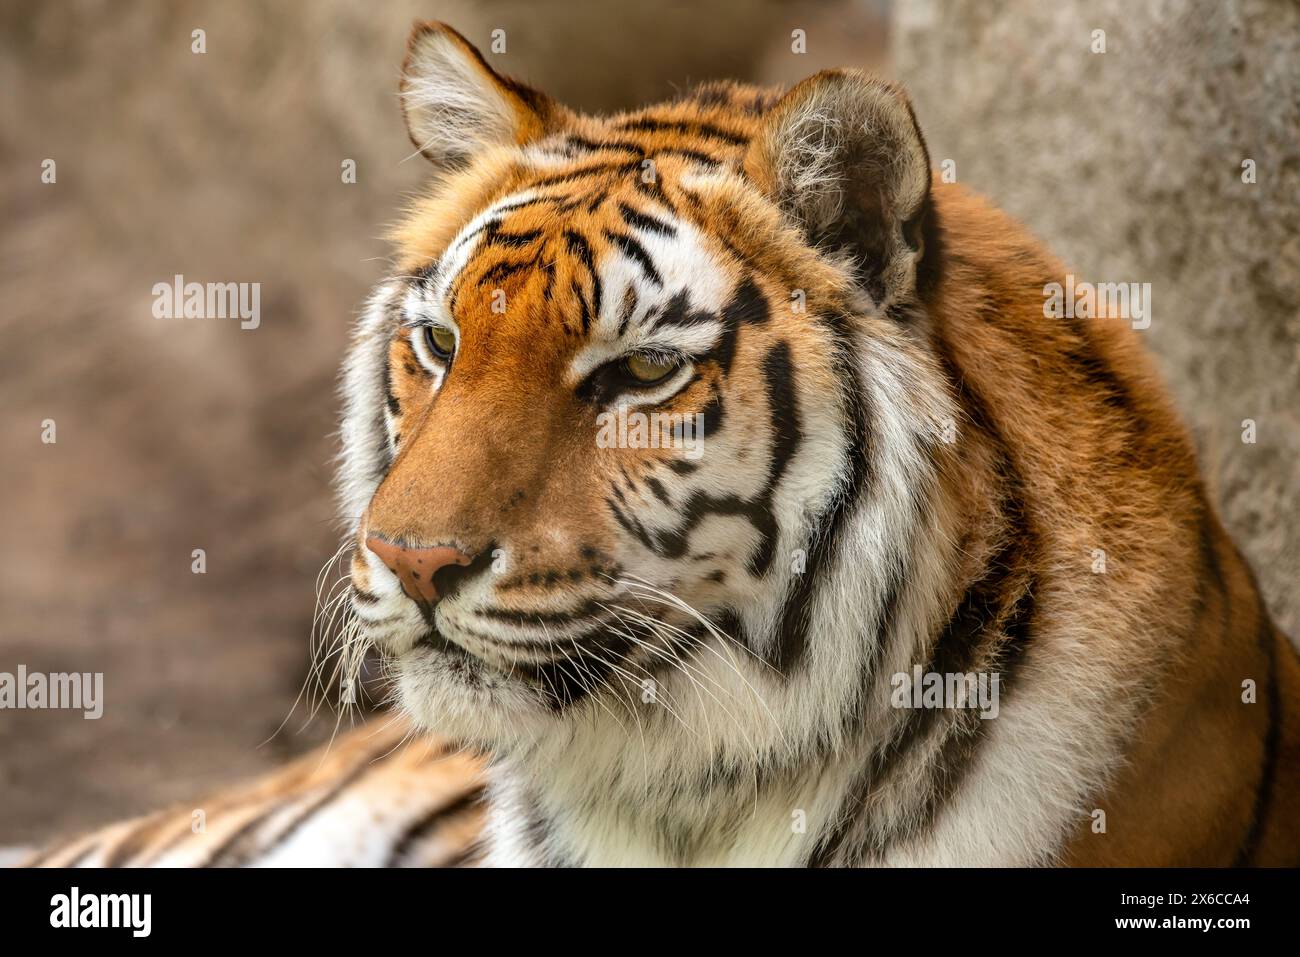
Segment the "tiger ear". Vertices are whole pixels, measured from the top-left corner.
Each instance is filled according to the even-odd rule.
[[[463,166],[483,149],[500,145],[521,145],[544,135],[558,121],[561,110],[545,95],[494,71],[477,48],[452,28],[436,21],[416,22],[410,35],[400,83],[401,102],[410,139],[422,154],[439,166]]]
[[[822,71],[796,85],[776,103],[746,157],[746,172],[804,232],[813,246],[848,257],[862,284],[878,304],[907,300],[915,294],[917,269],[923,254],[923,224],[929,205],[931,179],[929,155],[910,104],[901,89],[857,71]]]

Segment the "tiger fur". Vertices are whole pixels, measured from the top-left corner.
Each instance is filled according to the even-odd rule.
[[[959,185],[936,181],[913,111],[899,88],[853,71],[822,72],[784,92],[714,82],[670,102],[611,117],[581,116],[496,71],[454,30],[431,22],[415,26],[403,72],[403,105],[413,142],[435,165],[434,181],[397,230],[394,276],[379,286],[358,326],[345,370],[341,502],[355,539],[351,570],[356,638],[386,656],[401,710],[419,730],[488,756],[411,764],[402,750],[376,762],[360,732],[324,758],[336,777],[304,779],[301,764],[189,853],[183,815],[151,819],[70,845],[44,861],[275,864],[316,816],[361,797],[380,818],[340,827],[338,845],[393,847],[422,812],[449,835],[426,862],[516,865],[1274,865],[1300,862],[1300,665],[1210,503],[1189,439],[1124,317],[1046,319],[1043,290],[1067,273],[1022,227]],[[703,454],[689,459],[680,448],[601,447],[596,417],[619,408],[703,417]],[[896,707],[895,676],[923,673],[998,675],[1001,699],[995,719],[967,707]],[[487,818],[437,816],[447,802],[474,801],[484,787]]]
[[[26,861],[29,867],[230,867],[253,866],[446,867],[474,864],[482,854],[479,839],[484,817],[482,762],[425,736],[409,742],[411,728],[398,717],[371,721],[263,778],[187,804],[123,822],[52,845]]]

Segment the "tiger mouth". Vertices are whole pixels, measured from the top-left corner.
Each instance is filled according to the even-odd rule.
[[[492,667],[503,673],[510,671],[516,674],[520,671],[553,665],[564,658],[564,649],[580,653],[588,644],[596,650],[605,647],[608,630],[607,623],[598,623],[578,634],[555,641],[523,641],[518,639],[503,644],[480,633],[479,637],[492,641],[494,647],[500,644],[502,654],[515,656],[513,660],[506,662],[496,660],[491,656],[477,654],[449,638],[430,622],[412,648],[423,649]],[[552,655],[531,659],[525,654],[530,651],[535,652],[543,649],[551,651]]]
[[[467,660],[482,661],[477,656],[448,639],[435,627],[431,625],[415,643],[414,648],[426,648],[441,654],[445,654]]]
[[[523,660],[503,661],[488,655],[478,654],[464,647],[446,636],[435,626],[431,625],[412,646],[411,652],[424,651],[441,658],[448,664],[455,666],[463,674],[473,674],[485,669],[503,678],[529,681],[536,679],[540,671],[555,664],[548,660],[533,662]]]
[[[477,654],[463,647],[432,626],[423,633],[408,654],[438,657],[458,681],[477,688],[485,678],[520,685],[532,689],[549,710],[557,715],[620,682],[629,668],[649,679],[663,670],[663,657],[687,654],[704,637],[705,629],[697,624],[680,629],[680,634],[667,643],[660,655],[634,656],[636,643],[610,630],[607,623],[598,623],[594,628],[566,640],[567,648],[552,658],[529,662],[518,660],[508,663]]]
[[[494,680],[521,684],[534,690],[552,711],[559,711],[590,694],[595,688],[574,677],[561,660],[532,663],[517,662],[509,666],[478,655],[462,647],[442,634],[436,627],[431,627],[419,639],[408,654],[423,654],[438,659],[459,682],[476,688],[489,672]]]
[[[521,656],[509,661],[471,651],[446,636],[435,626],[429,626],[407,654],[421,652],[440,657],[463,674],[468,675],[488,670],[503,678],[520,681],[546,693],[571,700],[576,697],[568,687],[575,682],[582,684],[581,674],[593,674],[592,661],[586,661],[589,654],[616,654],[622,657],[630,649],[624,640],[613,635],[603,623],[554,644],[555,654],[540,659],[528,660]],[[574,664],[575,660],[582,660],[587,667],[580,669]],[[593,689],[583,688],[584,693]]]

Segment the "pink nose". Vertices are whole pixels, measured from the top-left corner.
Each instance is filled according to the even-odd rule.
[[[406,548],[373,536],[367,538],[366,545],[398,578],[406,594],[414,600],[423,604],[434,604],[440,597],[433,579],[436,572],[450,565],[468,566],[472,561],[471,557],[452,547],[442,546],[427,548]]]

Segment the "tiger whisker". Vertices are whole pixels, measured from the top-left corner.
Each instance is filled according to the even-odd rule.
[[[682,671],[701,706],[700,711],[704,718],[708,737],[712,739],[712,729],[707,708],[703,707],[703,700],[700,696],[700,685],[688,672]],[[629,631],[620,632],[638,646],[653,652],[661,651],[651,644],[640,639]],[[660,688],[658,683],[655,684],[654,699],[656,703],[660,703],[672,713],[672,709],[660,698],[666,696],[671,700],[671,696],[666,688]],[[673,667],[677,668],[677,663],[671,658],[664,656]],[[620,615],[620,622],[624,621]]]
[[[657,653],[669,661],[694,684],[710,696],[737,725],[743,735],[743,727],[733,713],[711,692],[694,677],[693,672],[703,679],[708,681],[734,701],[735,693],[716,679],[702,670],[691,665],[683,658],[672,643],[665,642],[673,652],[672,658],[665,651],[629,635],[632,640]],[[658,637],[663,637],[663,630],[674,632],[684,638],[692,637],[689,633],[668,623],[659,621],[638,611],[621,606],[615,607],[633,616]]]
[[[325,590],[324,585],[332,568],[344,555],[352,544],[351,538],[345,538],[334,552],[322,565],[315,579],[315,602],[312,620],[308,637],[309,657],[314,663],[318,641],[318,630],[322,609],[322,595]],[[262,747],[274,740],[282,731],[303,701],[304,695],[308,698],[309,711],[312,703],[310,691],[311,681],[316,674],[315,667],[310,665],[299,690],[285,716],[275,730],[257,747]],[[337,582],[330,586],[326,598],[327,603],[337,586]]]
[[[634,576],[630,576],[622,578],[610,580],[624,587],[640,589],[644,597],[654,597],[678,608],[696,620],[716,637],[733,645],[741,650],[758,664],[770,670],[778,677],[784,677],[772,664],[732,636],[721,630],[717,624],[697,609],[679,597],[656,586],[647,580]]]
[[[672,643],[665,642],[674,655],[670,658],[664,650],[629,634],[628,637],[639,645],[667,660],[680,673],[687,679],[701,704],[701,710],[707,722],[708,712],[699,696],[701,692],[708,695],[718,707],[732,722],[746,743],[753,750],[754,744],[744,725],[733,711],[728,707],[693,675],[693,671],[711,682],[732,701],[736,700],[734,693],[709,675],[687,663],[680,655]],[[684,637],[690,637],[687,633],[672,626],[636,612],[630,609],[626,609],[630,613],[638,616],[642,621],[643,626],[648,628],[657,638],[665,638],[660,628],[670,628]]]
[[[644,648],[658,655],[671,664],[678,670],[683,672],[693,684],[697,683],[693,677],[682,669],[691,667],[680,656],[671,642],[664,642],[674,654],[670,657],[665,650],[640,639],[630,631],[619,631],[614,632],[620,634]],[[630,629],[635,624],[629,621],[620,613],[619,609],[632,613],[632,610],[618,606],[610,607],[602,604],[601,607],[607,610],[623,625]],[[656,623],[647,616],[642,615],[640,624],[656,636],[662,639],[663,635],[655,630]],[[714,684],[721,690],[727,690],[715,680]],[[707,719],[707,710],[702,707],[702,711]],[[698,699],[699,691],[696,687],[695,691]],[[706,677],[701,671],[701,677]]]
[[[626,727],[608,707],[596,697],[596,703],[601,705],[620,726],[626,732]],[[558,647],[561,653],[565,655],[566,659],[572,662],[572,658],[569,657],[568,653],[564,648],[562,643],[556,643],[556,647]],[[546,624],[542,622],[543,633],[549,636],[549,633]],[[577,663],[573,662],[577,668],[578,667]]]
[[[716,626],[709,618],[689,604],[676,596],[654,586],[642,579],[633,577],[619,580],[626,587],[634,590],[635,597],[673,606],[689,614],[703,625],[710,634],[717,637],[729,654],[726,658],[708,642],[699,643],[734,672],[750,691],[771,720],[788,752],[793,755],[794,750],[787,738],[778,719],[772,711],[765,698],[741,671],[735,659],[730,656],[731,645],[741,648],[752,658],[766,666],[775,674],[780,674],[777,670],[739,642]]]
[[[585,651],[618,673],[631,679],[636,686],[641,686],[636,677],[588,648]],[[676,710],[664,702],[663,707],[690,733],[698,737],[698,732],[678,714]],[[649,677],[648,673],[645,677]]]
[[[643,647],[653,651],[660,651],[654,646],[640,640],[629,630],[621,630],[611,625],[610,630],[632,642],[636,643],[639,647]],[[608,609],[613,619],[626,628],[630,629],[633,625],[612,609]],[[655,695],[664,694],[669,695],[669,700],[676,704],[676,700],[672,697],[666,689],[660,689],[656,683]],[[647,675],[648,680],[653,681],[653,678]]]

